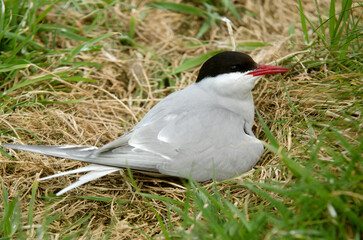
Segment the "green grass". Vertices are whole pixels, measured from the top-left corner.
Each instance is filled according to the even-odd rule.
[[[36,200],[36,195],[38,187],[38,181],[33,184],[31,195],[29,200],[30,204],[28,210],[28,214],[26,218],[26,224],[25,226],[21,214],[20,200],[18,196],[12,200],[9,200],[7,191],[2,181],[1,189],[2,191],[2,201],[3,213],[0,219],[0,239],[48,239],[52,236],[48,232],[49,226],[61,216],[61,213],[54,213],[53,209],[48,209],[43,217],[43,222],[39,225],[34,224],[34,204]],[[62,239],[73,239],[87,232],[87,222],[93,215],[91,214],[82,218],[77,221],[64,225],[62,231],[58,233],[62,236]]]
[[[363,15],[362,11],[358,17],[354,17],[352,11],[355,9],[360,9],[362,6],[360,2],[353,6],[353,0],[341,0],[341,9],[338,13],[336,10],[336,3],[334,0],[330,0],[329,13],[327,17],[322,14],[316,0],[315,0],[316,8],[319,17],[317,22],[309,19],[305,15],[301,0],[299,0],[299,9],[301,17],[301,21],[305,42],[310,45],[307,49],[315,49],[314,45],[317,45],[318,51],[314,51],[315,58],[321,58],[313,64],[317,66],[324,64],[328,65],[330,69],[339,72],[360,72],[363,67],[362,60],[362,43],[361,39],[363,35],[360,20]],[[309,35],[308,26],[314,31],[314,40],[311,40]]]
[[[303,55],[296,64],[296,58],[285,59],[283,64],[297,65],[290,77],[307,71],[313,79],[294,88],[288,88],[285,82],[282,92],[288,96],[290,112],[288,118],[294,135],[292,145],[296,152],[286,148],[274,135],[271,129],[272,123],[257,116],[264,131],[268,153],[279,158],[281,162],[278,166],[289,181],[282,182],[266,178],[262,181],[236,180],[215,183],[204,187],[192,181],[185,182],[186,191],[184,200],[147,193],[138,187],[130,174],[130,179],[135,191],[155,214],[161,228],[159,235],[166,239],[355,239],[361,239],[363,232],[363,167],[362,154],[363,150],[362,117],[362,37],[361,16],[353,16],[352,8],[362,8],[361,3],[341,0],[341,11],[337,13],[335,0],[331,0],[328,12],[324,12],[315,4],[319,19],[313,20],[306,17],[304,6],[299,0],[302,33],[306,46],[303,50],[309,50],[309,54]],[[3,114],[8,114],[20,107],[50,104],[75,103],[86,98],[52,101],[47,94],[40,93],[32,100],[19,100],[14,93],[20,89],[25,93],[35,88],[69,93],[78,82],[88,83],[96,81],[83,76],[78,70],[83,65],[99,68],[100,64],[76,61],[77,56],[84,51],[100,51],[100,42],[112,37],[114,33],[103,33],[97,37],[86,34],[97,28],[97,21],[101,20],[102,10],[92,21],[83,34],[73,26],[48,24],[44,17],[57,5],[65,2],[32,1],[32,7],[25,1],[0,1],[0,109]],[[0,239],[27,239],[31,238],[48,239],[52,236],[49,230],[53,224],[62,215],[47,208],[40,224],[34,224],[34,206],[41,196],[37,196],[37,181],[33,185],[31,193],[20,199],[21,194],[9,200],[8,191],[2,181],[2,190],[0,224]],[[203,23],[195,38],[201,38],[218,23],[224,11],[230,11],[238,20],[239,16],[231,1],[197,1],[196,6],[166,2],[155,2],[149,6],[203,18]],[[65,223],[59,233],[62,239],[72,239],[81,236],[93,236],[87,225],[93,215],[89,214]],[[311,108],[315,110],[306,114],[306,99],[291,100],[290,91],[307,87],[323,100]],[[136,25],[143,19],[131,18],[129,29],[117,37],[125,44],[140,51],[148,51],[134,40]],[[45,40],[47,34],[54,34],[54,38],[61,36],[76,42],[77,46],[67,49],[57,50],[51,40],[40,44],[34,40],[35,36]],[[215,52],[184,61],[177,69],[167,71],[170,75],[191,69]],[[99,204],[112,202],[117,205],[127,204],[129,200],[85,196],[84,199]],[[161,213],[152,205],[151,201],[157,201],[168,210]],[[0,129],[1,136],[15,136],[11,129]],[[111,238],[115,220],[111,219],[111,224],[104,238]],[[81,12],[94,6],[78,5],[76,1],[71,2]],[[26,200],[29,204],[26,216],[22,216],[22,205]],[[308,139],[303,141],[299,131],[293,129],[303,129]],[[64,66],[71,67],[66,71],[52,73],[56,69]],[[240,198],[236,193],[248,191],[248,198]],[[48,204],[61,198],[43,197]],[[49,74],[38,76],[41,69],[47,69]],[[139,229],[140,234],[149,239],[154,238]],[[177,222],[172,219],[172,213],[181,217]],[[332,109],[336,109],[334,118],[328,117]],[[269,44],[259,43],[250,46],[262,47]],[[287,123],[275,124],[282,128]],[[2,155],[10,156],[0,148]],[[49,58],[55,59],[52,63],[47,62]],[[309,85],[319,83],[312,89]],[[111,5],[104,4],[100,9]],[[310,28],[315,34],[309,33]],[[136,7],[128,6],[130,10]]]
[[[199,1],[199,5],[195,7],[190,5],[174,3],[165,1],[161,2],[153,2],[152,6],[163,9],[179,12],[198,17],[203,18],[204,22],[195,38],[201,38],[205,33],[222,20],[221,14],[225,13],[226,10],[231,12],[236,18],[240,19],[240,16],[234,6],[230,0],[225,0],[223,1]]]
[[[103,34],[97,37],[89,38],[82,36],[77,29],[71,26],[65,26],[46,23],[45,18],[50,11],[55,7],[56,2],[50,4],[46,1],[40,0],[29,2],[18,0],[16,1],[1,1],[0,4],[0,23],[0,50],[2,53],[0,56],[0,86],[5,86],[12,83],[13,79],[18,78],[18,83],[0,94],[0,108],[6,112],[12,111],[16,107],[20,105],[28,105],[28,102],[20,102],[13,96],[13,92],[21,87],[25,91],[29,91],[35,86],[41,84],[45,87],[44,90],[51,90],[55,89],[61,92],[69,92],[73,87],[75,82],[90,82],[95,80],[83,77],[75,71],[81,66],[90,65],[98,66],[91,63],[76,64],[78,63],[72,59],[83,51],[98,51],[100,46],[95,45],[100,41],[111,36],[112,33]],[[51,34],[54,34],[54,40],[57,36],[61,36],[71,40],[83,42],[73,48],[58,50],[55,47],[55,41],[51,42],[47,36]],[[58,67],[70,66],[72,71],[63,71],[59,73],[53,73]],[[29,79],[26,78],[45,70],[49,72],[49,74]],[[47,96],[43,94],[39,94],[40,101],[37,103],[47,103]],[[37,44],[34,40],[36,37],[44,39],[44,45]],[[28,75],[19,73],[22,71],[28,72]],[[52,58],[54,62],[47,61],[48,58]],[[49,82],[48,88],[43,82]],[[45,8],[40,8],[44,6],[48,6]]]

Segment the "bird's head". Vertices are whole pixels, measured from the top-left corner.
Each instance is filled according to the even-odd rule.
[[[258,65],[249,55],[240,52],[226,51],[215,55],[206,61],[200,69],[196,83],[201,85],[205,88],[216,91],[218,94],[234,97],[235,93],[239,97],[243,97],[247,94],[249,95],[257,79],[264,75],[268,75],[287,72],[290,70],[286,68],[278,66]]]

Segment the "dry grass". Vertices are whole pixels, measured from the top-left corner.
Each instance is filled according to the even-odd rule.
[[[178,66],[186,59],[219,49],[230,49],[230,39],[226,26],[222,23],[214,27],[200,40],[194,38],[203,22],[201,19],[183,14],[151,8],[146,5],[152,1],[129,1],[137,8],[131,11],[122,4],[117,4],[104,11],[98,27],[89,32],[84,30],[98,12],[86,11],[82,15],[72,7],[63,8],[60,4],[48,14],[47,21],[61,25],[75,25],[89,37],[95,37],[108,32],[116,32],[113,36],[103,41],[101,51],[80,53],[74,60],[81,62],[92,61],[103,65],[99,69],[87,66],[80,68],[85,77],[99,80],[95,83],[68,83],[70,92],[51,91],[39,84],[25,94],[21,88],[11,96],[20,100],[34,100],[40,92],[48,96],[48,100],[63,101],[87,97],[83,101],[73,104],[49,104],[45,106],[35,104],[17,108],[14,112],[2,115],[0,121],[2,128],[13,129],[17,138],[1,137],[0,143],[10,142],[20,144],[49,144],[53,145],[72,144],[101,146],[115,139],[131,129],[151,107],[171,92],[185,87],[195,80],[198,68],[173,76],[168,75],[169,70]],[[110,175],[71,191],[65,197],[50,201],[42,197],[58,191],[75,180],[71,177],[61,177],[39,183],[34,210],[35,222],[41,223],[45,213],[62,213],[61,217],[49,226],[55,240],[56,234],[69,227],[72,232],[72,223],[92,213],[88,225],[90,230],[79,239],[88,239],[91,234],[94,239],[103,238],[109,228],[111,239],[141,239],[145,238],[135,227],[152,236],[156,236],[162,232],[153,209],[165,217],[168,210],[163,201],[147,200],[136,193],[126,173],[116,174]],[[325,74],[329,77],[329,72],[302,72],[297,74],[293,72],[280,82],[280,77],[261,79],[254,91],[256,107],[269,126],[274,135],[292,155],[303,156],[304,152],[300,146],[308,142],[311,133],[296,124],[304,114],[318,118],[322,114],[328,114],[333,119],[341,116],[340,109],[321,110],[329,103],[316,87],[329,89],[323,81],[316,81],[315,74]],[[254,12],[256,17],[246,12],[241,14],[241,21],[227,14],[233,22],[234,34],[237,43],[256,41],[268,42],[271,46],[255,49],[250,53],[256,61],[262,64],[285,58],[303,48],[301,33],[297,23],[295,34],[288,36],[288,28],[301,19],[296,8],[297,4],[289,0],[237,1],[236,6]],[[0,157],[1,176],[11,199],[21,193],[23,216],[27,215],[27,199],[37,178],[80,167],[83,163],[25,152],[11,152],[13,159]],[[186,197],[183,185],[178,179],[150,177],[134,171],[134,178],[140,191],[183,201]],[[286,182],[291,181],[291,176],[281,164],[277,155],[266,153],[255,168],[239,179],[263,182],[266,178]],[[145,49],[125,45],[119,38],[121,33],[126,31],[132,17],[138,18],[134,41]],[[230,192],[232,202],[242,206],[244,201],[262,201],[245,189],[237,188]],[[38,68],[35,74],[28,70],[19,73],[30,78],[68,70],[72,68],[51,66],[44,69]],[[74,47],[80,43],[57,35],[56,44],[58,49]],[[311,1],[305,1],[305,9],[311,18],[316,18],[315,7]],[[73,196],[94,196],[111,198],[111,203],[78,198]],[[260,125],[256,120],[255,133],[263,140],[267,140]],[[166,83],[166,76],[176,84],[159,89],[160,77]],[[219,190],[232,189],[238,182],[227,182],[219,185]],[[295,107],[303,111],[300,115],[293,112],[288,97],[295,103]],[[170,211],[172,222],[179,222],[181,217]],[[304,52],[296,56],[296,61],[307,56],[310,52]],[[319,1],[323,9],[328,7],[328,1]],[[347,99],[340,107],[351,104],[352,99]],[[346,132],[353,139],[357,138],[354,132]],[[4,89],[17,84],[15,79]],[[58,11],[66,15],[60,18]],[[210,188],[211,184],[206,182],[205,187]],[[303,67],[297,63],[296,68]],[[294,38],[294,46],[290,41]]]

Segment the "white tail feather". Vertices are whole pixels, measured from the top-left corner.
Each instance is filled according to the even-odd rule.
[[[68,175],[85,172],[96,171],[104,171],[114,169],[120,170],[117,168],[105,166],[94,164],[90,164],[90,165],[76,169],[64,172],[63,172],[49,176],[38,179],[38,181],[42,181],[57,177]]]
[[[118,168],[114,168],[113,170],[97,171],[92,171],[83,176],[79,178],[79,180],[73,183],[56,194],[57,196],[61,195],[66,192],[84,184],[91,181],[99,178],[106,175],[119,170]]]
[[[80,177],[77,181],[73,183],[56,194],[58,196],[63,194],[70,190],[71,190],[86,183],[104,176],[106,175],[114,172],[120,170],[120,168],[111,167],[94,164],[91,164],[91,165],[77,169],[64,172],[41,178],[38,180],[41,181],[61,176],[79,173],[84,172],[88,172],[88,173]]]

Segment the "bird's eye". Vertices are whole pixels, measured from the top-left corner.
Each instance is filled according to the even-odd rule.
[[[234,71],[238,69],[238,66],[237,65],[233,65],[229,68]]]

